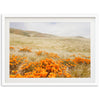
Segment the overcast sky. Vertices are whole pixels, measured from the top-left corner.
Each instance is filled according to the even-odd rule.
[[[34,23],[30,22],[11,22],[10,24],[10,28],[22,29],[23,30],[35,31],[39,32],[44,33],[52,34],[60,36],[82,36],[88,38],[90,37],[90,23],[88,22],[32,22]]]

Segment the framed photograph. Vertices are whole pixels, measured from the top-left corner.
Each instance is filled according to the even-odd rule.
[[[2,85],[5,86],[97,86],[97,68],[95,65],[95,41],[97,22],[97,16],[95,15],[2,15]]]

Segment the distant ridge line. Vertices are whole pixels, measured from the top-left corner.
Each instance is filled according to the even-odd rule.
[[[57,36],[45,33],[42,33],[34,31],[25,31],[20,29],[10,28],[10,33],[21,35],[22,35],[30,37],[57,37]]]

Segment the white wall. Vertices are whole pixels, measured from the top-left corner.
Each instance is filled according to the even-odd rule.
[[[14,14],[34,14],[51,13],[56,13],[65,14],[63,13],[70,14],[97,14],[100,16],[100,6],[99,0],[0,0],[0,13],[5,14],[3,13]],[[100,87],[1,87],[0,85],[0,100],[37,100],[74,100],[100,100]],[[99,41],[100,34],[98,31],[96,42],[96,48],[96,66],[99,67],[100,67],[100,63],[99,65],[100,59],[99,55],[100,56],[99,50],[100,52],[100,44],[99,46],[100,40]],[[99,75],[100,77],[100,74]]]

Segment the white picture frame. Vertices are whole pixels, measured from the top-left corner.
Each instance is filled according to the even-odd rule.
[[[71,15],[61,14],[57,14],[53,15],[55,14],[50,15],[46,14],[47,15],[20,15],[22,14],[16,15],[12,15],[8,14],[10,15],[2,15],[2,86],[97,86],[98,84],[98,69],[96,65],[95,67],[95,38],[97,34],[97,29],[98,23],[97,25],[98,20],[97,15]],[[80,21],[87,21],[91,23],[91,29],[92,27],[91,34],[91,77],[89,78],[72,78],[66,79],[50,78],[52,79],[48,78],[44,78],[38,79],[40,78],[36,79],[38,78],[30,79],[29,78],[27,79],[23,78],[19,79],[20,78],[16,79],[15,78],[11,79],[7,76],[9,73],[9,68],[6,66],[9,66],[9,27],[6,26],[10,23],[9,22],[17,21],[15,22],[21,21],[25,21],[26,19],[26,21],[30,22],[33,17],[33,19],[36,18],[40,18],[39,22],[40,20],[41,22],[41,18],[67,18],[71,19],[69,18],[75,19],[71,21],[74,21],[80,19]],[[22,20],[23,18],[24,20]],[[68,19],[67,20],[68,22]]]

